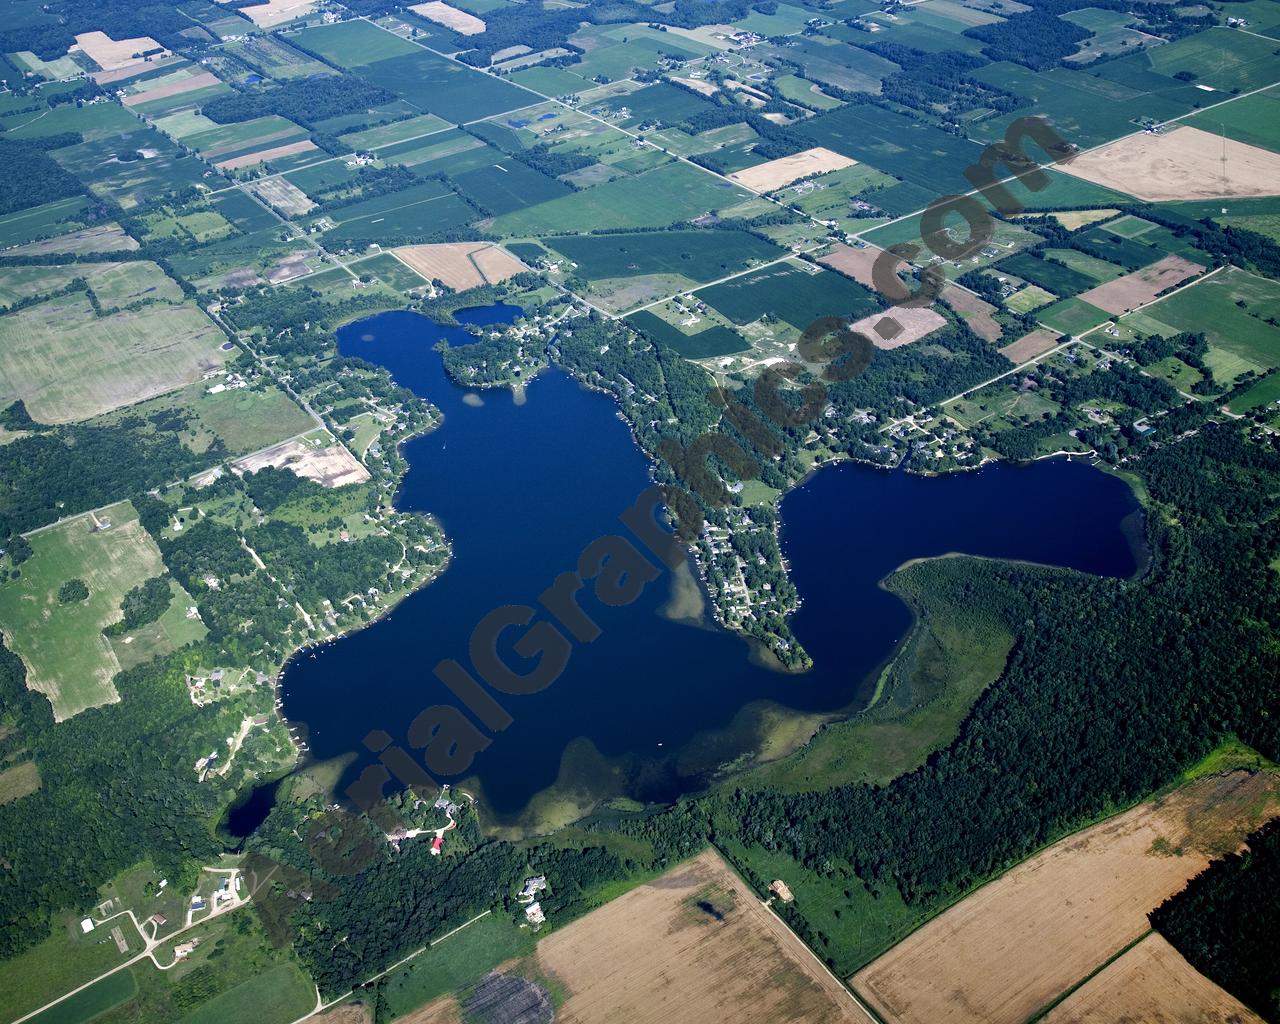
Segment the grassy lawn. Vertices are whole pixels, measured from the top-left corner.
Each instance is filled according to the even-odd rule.
[[[138,522],[133,506],[123,502],[99,514],[100,521],[111,521],[110,529],[94,529],[94,521],[88,514],[29,537],[34,555],[22,565],[21,578],[0,585],[0,627],[8,644],[27,666],[27,686],[49,696],[59,721],[84,709],[118,699],[112,680],[120,665],[102,629],[120,618],[120,602],[127,590],[164,571],[159,550]],[[85,600],[62,603],[57,595],[64,582],[83,579],[90,593]]]

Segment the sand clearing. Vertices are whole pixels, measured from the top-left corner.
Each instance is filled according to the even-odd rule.
[[[157,51],[149,56],[154,60],[168,56],[169,52],[153,39],[147,36],[115,41],[100,30],[76,35],[76,43],[80,49],[99,65],[105,71],[114,71],[139,62],[143,53]]]
[[[857,974],[851,982],[890,1024],[943,1024],[961,1022],[1020,1024],[1148,929],[1147,913],[1205,868],[1213,856],[1237,848],[1241,840],[1280,807],[1280,774],[1238,772],[1201,779],[1162,799],[1139,806],[1055,844],[949,909]]]
[[[316,5],[315,0],[268,0],[266,3],[237,8],[238,12],[249,18],[259,27],[271,27],[309,14]]]
[[[1224,141],[1227,156],[1225,180],[1223,169],[1224,140],[1219,136],[1186,125],[1160,135],[1143,134],[1132,136],[1087,153],[1057,167],[1065,173],[1150,201],[1202,199],[1224,196],[1251,196],[1280,195],[1280,154],[1228,139]]]
[[[858,162],[820,146],[793,155],[772,160],[729,175],[730,180],[759,193],[771,192],[800,179],[852,166]]]
[[[844,988],[730,870],[712,850],[543,938],[536,952],[537,963],[569,991],[555,1018],[562,1024],[707,1024],[714,1021],[758,1021],[770,1024],[866,1024],[866,1019]]]
[[[463,35],[476,35],[486,31],[486,24],[481,18],[456,8],[440,0],[430,0],[430,2],[415,4],[408,9],[423,17]]]
[[[464,291],[487,284],[496,284],[528,269],[520,260],[506,250],[490,243],[465,242],[404,246],[391,250],[393,254],[427,281],[439,280],[454,291]]]
[[[1019,338],[1010,344],[999,349],[999,353],[1016,364],[1022,364],[1055,347],[1058,343],[1059,333],[1046,329],[1037,329]]]
[[[1262,1024],[1262,1019],[1212,981],[1200,974],[1160,935],[1152,934],[1078,990],[1046,1016],[1045,1024],[1237,1024]]]
[[[364,482],[370,478],[369,471],[344,447],[338,442],[324,447],[299,440],[290,440],[246,457],[232,464],[232,469],[238,474],[255,472],[267,466],[288,470],[299,476],[313,481],[329,488]]]
[[[303,191],[282,177],[271,177],[251,182],[248,186],[259,198],[287,217],[302,215],[313,209],[316,205]]]
[[[1133,272],[1079,294],[1078,298],[1110,313],[1120,314],[1154,300],[1160,293],[1204,272],[1204,267],[1178,256],[1170,255],[1145,268]]]
[[[271,160],[313,150],[318,148],[310,140],[306,139],[296,142],[268,149],[226,160],[217,163],[216,167],[221,170],[232,170],[267,162]]]
[[[872,341],[876,348],[886,350],[899,348],[917,341],[946,324],[946,319],[934,309],[927,307],[895,307],[886,311],[874,313],[852,324],[851,329],[864,335]],[[900,332],[890,337],[883,336],[875,327],[887,318],[902,327]]]
[[[718,87],[712,82],[701,79],[695,79],[686,77],[672,76],[672,80],[705,96],[713,96],[718,91]]]

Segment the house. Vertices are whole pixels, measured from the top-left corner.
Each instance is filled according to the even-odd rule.
[[[786,883],[781,880],[775,880],[769,885],[769,890],[775,893],[783,903],[790,903],[794,901],[794,896]]]
[[[440,855],[443,844],[443,837],[438,835],[433,838],[431,846],[431,855]]]
[[[87,934],[93,930],[94,926],[93,921],[89,918],[85,918],[80,923],[82,933]]]
[[[535,901],[525,908],[525,915],[529,923],[537,926],[545,922],[546,918],[539,903]]]
[[[167,918],[160,914],[154,914],[149,920],[158,927],[164,927],[167,923]]]
[[[535,876],[526,880],[519,896],[520,900],[533,899],[537,893],[547,889],[546,876]]]
[[[202,897],[198,896],[192,896],[191,903],[191,911],[201,911],[205,909],[206,905]]]

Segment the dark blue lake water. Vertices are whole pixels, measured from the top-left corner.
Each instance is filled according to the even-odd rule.
[[[479,789],[489,820],[517,821],[537,793],[548,789],[579,802],[620,793],[642,800],[668,800],[704,785],[711,770],[758,747],[762,710],[811,713],[853,709],[866,699],[868,679],[902,639],[912,622],[908,608],[876,584],[909,558],[957,552],[1028,560],[1117,576],[1131,575],[1138,565],[1137,503],[1127,484],[1080,461],[1050,460],[1022,468],[996,464],[974,473],[928,478],[846,464],[821,470],[783,501],[783,544],[805,603],[792,625],[816,663],[808,674],[784,674],[764,666],[742,639],[717,627],[674,620],[661,613],[672,592],[672,574],[666,573],[628,608],[604,608],[583,592],[584,607],[604,630],[593,644],[576,646],[567,672],[536,695],[501,698],[515,722],[477,757],[467,780]],[[458,701],[430,672],[443,657],[467,663],[468,638],[479,619],[500,605],[529,604],[598,537],[623,531],[616,519],[648,484],[648,464],[608,396],[583,389],[560,370],[545,372],[529,385],[524,405],[505,390],[471,391],[451,384],[433,347],[439,339],[466,344],[470,335],[403,311],[355,323],[339,333],[342,353],[376,362],[444,412],[444,425],[404,449],[411,466],[397,505],[437,516],[453,544],[453,561],[441,577],[371,627],[297,658],[283,678],[284,711],[291,722],[307,725],[313,758],[366,754],[360,738],[382,728],[403,744],[408,723],[425,707]],[[492,307],[464,314],[472,324],[498,323],[515,314],[511,307]]]

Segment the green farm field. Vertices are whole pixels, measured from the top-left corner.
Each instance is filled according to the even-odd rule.
[[[1280,89],[1274,88],[1237,99],[1186,119],[1185,123],[1212,133],[1224,132],[1228,137],[1244,143],[1280,152]]]
[[[29,1013],[61,994],[71,990],[116,967],[141,950],[143,943],[127,917],[117,919],[129,944],[130,953],[120,954],[110,935],[110,929],[96,928],[87,935],[82,934],[77,917],[68,913],[57,917],[48,938],[15,957],[0,961],[0,1019],[11,1020]]]
[[[40,304],[0,318],[0,402],[23,398],[31,415],[41,422],[56,423],[83,420],[197,380],[206,371],[225,363],[224,334],[194,304],[145,306],[137,311],[97,317],[84,295],[74,295]]]
[[[1112,318],[1110,314],[1078,298],[1073,297],[1054,304],[1043,310],[1037,316],[1038,320],[1061,334],[1080,335]]]
[[[95,530],[93,518],[87,514],[31,535],[32,557],[24,564],[21,577],[0,585],[0,628],[7,644],[23,661],[27,669],[27,686],[49,697],[57,720],[64,720],[85,709],[119,699],[111,680],[121,667],[102,629],[120,618],[120,601],[128,590],[165,571],[160,552],[138,521],[131,504],[122,503],[97,514],[100,521],[110,521],[110,528]],[[82,579],[90,591],[87,599],[63,605],[57,596],[61,585],[72,579]]]
[[[60,1003],[43,1011],[31,1020],[30,1024],[84,1024],[133,997],[137,991],[137,982],[132,970],[127,968],[104,978]]]
[[[354,150],[374,150],[410,139],[431,135],[449,128],[449,124],[431,113],[422,115],[340,136],[340,140]]]
[[[619,179],[495,218],[491,229],[504,237],[576,233],[593,229],[655,227],[677,224],[715,209],[723,209],[749,198],[746,191],[683,163],[670,163],[638,176]]]
[[[394,971],[379,983],[379,994],[392,1020],[410,1013],[431,1000],[450,992],[456,992],[477,981],[502,962],[532,954],[536,944],[535,937],[526,929],[520,929],[504,918],[490,915],[466,927]]]
[[[1225,384],[1249,368],[1258,372],[1273,367],[1280,367],[1280,329],[1266,322],[1270,318],[1280,318],[1280,284],[1235,268],[1229,268],[1165,298],[1141,311],[1145,316],[1167,326],[1170,332],[1189,331],[1203,332],[1210,343],[1210,364],[1219,383]],[[1215,363],[1215,349],[1228,359]]]
[[[746,268],[754,262],[771,260],[784,255],[783,250],[747,232],[739,231],[707,230],[598,235],[560,236],[546,239],[546,244],[577,264],[574,274],[590,280],[652,274],[676,274],[696,282],[709,281]]]
[[[1273,406],[1280,401],[1280,374],[1272,374],[1252,387],[1241,396],[1230,403],[1231,411],[1238,414],[1248,413],[1269,406]]]
[[[718,285],[713,285],[698,292],[697,297],[721,312],[736,325],[750,324],[767,313],[801,329],[822,316],[846,316],[859,319],[874,312],[880,305],[874,294],[853,281],[829,270],[811,272],[800,262],[791,261],[761,269]]]

